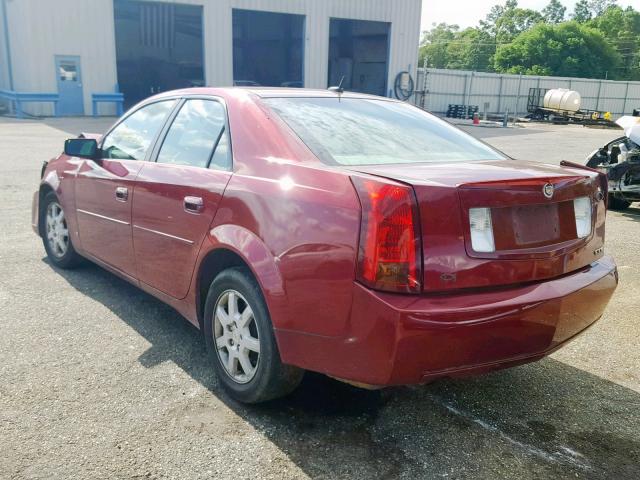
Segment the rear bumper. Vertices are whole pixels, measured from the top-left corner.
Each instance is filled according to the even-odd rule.
[[[557,349],[583,331],[601,317],[617,285],[618,279],[615,263],[609,256],[578,272],[553,280],[520,287],[479,292],[415,297],[374,292],[357,284],[354,288],[354,301],[348,335],[344,338],[313,337],[290,332],[278,332],[278,340],[285,361],[347,380],[373,385],[420,384],[439,377],[471,375],[537,360]]]

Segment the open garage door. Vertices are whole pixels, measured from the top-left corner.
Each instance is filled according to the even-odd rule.
[[[130,0],[114,0],[114,8],[117,70],[119,87],[125,98],[125,106],[128,107],[156,93],[179,88],[204,86],[203,35],[202,6],[157,2]]]
[[[239,86],[248,86],[303,87],[304,39],[304,27],[305,17],[301,15],[234,9],[233,14],[233,65],[234,85]]]
[[[338,86],[343,78],[342,87],[347,90],[383,96],[386,96],[388,68],[390,23],[383,22],[332,18],[330,22],[329,65],[328,86]]]

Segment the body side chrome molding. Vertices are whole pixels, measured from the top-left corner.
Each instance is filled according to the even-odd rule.
[[[120,220],[105,216],[99,214],[84,210],[80,209],[76,209],[76,212],[99,218],[123,225],[130,225],[130,223],[125,221]]]
[[[176,236],[155,230],[146,228],[138,225],[133,225],[133,227],[144,231],[152,233],[169,238],[182,242],[187,244],[192,245],[194,244],[194,241],[186,239]]]

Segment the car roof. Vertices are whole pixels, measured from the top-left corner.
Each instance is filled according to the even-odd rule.
[[[331,98],[339,95],[345,98],[368,98],[377,99],[384,98],[357,92],[342,91],[344,92],[338,92],[334,90],[324,89],[289,88],[278,87],[237,87],[239,88],[243,88],[262,98],[291,97],[327,97]]]
[[[327,89],[317,89],[277,87],[247,86],[245,87],[197,87],[164,92],[153,97],[154,98],[160,98],[168,96],[183,95],[206,95],[228,97],[244,93],[257,96],[261,98],[333,98],[339,96],[343,98],[364,98],[390,101],[393,99],[361,93],[345,91],[341,93]]]

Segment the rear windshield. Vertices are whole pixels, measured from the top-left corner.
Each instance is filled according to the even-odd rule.
[[[337,98],[269,98],[264,100],[295,132],[320,159],[326,163],[349,166],[362,165],[417,163],[434,162],[461,162],[504,159],[505,157],[481,142],[441,120],[415,107],[402,103],[373,99]]]

